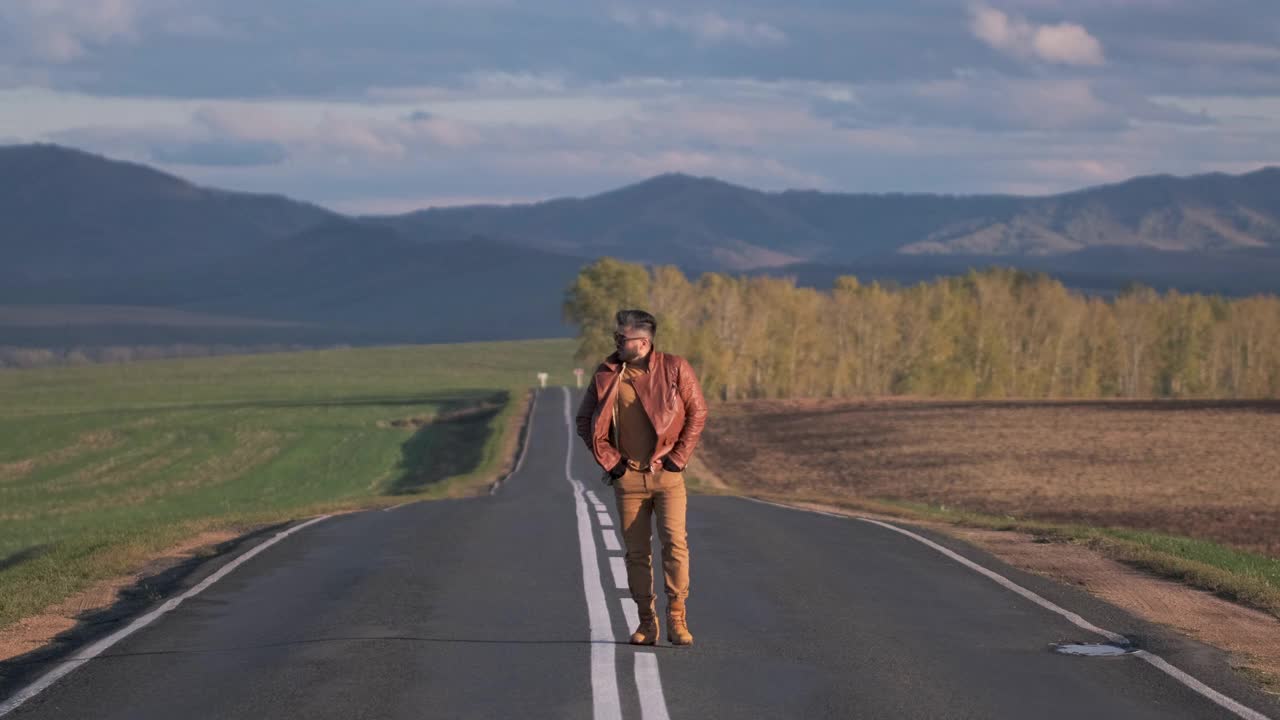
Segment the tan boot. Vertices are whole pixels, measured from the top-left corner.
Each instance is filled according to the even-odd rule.
[[[635,632],[631,635],[630,640],[631,644],[638,645],[654,645],[658,642],[659,634],[659,628],[656,613],[640,617],[640,622]]]
[[[692,645],[694,639],[688,628],[686,620],[686,612],[683,603],[673,603],[668,607],[667,622],[667,633],[671,645],[686,646]]]

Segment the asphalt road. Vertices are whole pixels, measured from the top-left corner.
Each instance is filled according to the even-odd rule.
[[[326,518],[291,533],[10,711],[5,719],[404,718],[1240,718],[1137,655],[1088,659],[1053,653],[1052,643],[1104,639],[912,537],[875,524],[781,508],[737,498],[694,496],[689,508],[692,581],[688,615],[696,646],[635,649],[626,643],[632,606],[616,575],[620,559],[611,492],[569,426],[577,396],[557,387],[539,393],[527,451],[518,470],[489,498],[432,502]],[[1018,572],[967,546],[934,536],[936,541],[1101,628],[1113,631],[1263,716],[1280,717],[1274,702],[1231,673],[1222,654],[1152,627],[1075,590]],[[225,560],[189,578],[188,587],[207,579]],[[60,666],[26,670],[25,684]]]

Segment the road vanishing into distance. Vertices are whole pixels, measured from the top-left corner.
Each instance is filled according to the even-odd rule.
[[[5,719],[444,718],[1184,718],[1279,717],[1275,701],[1232,674],[1222,653],[1149,625],[1067,587],[1013,569],[957,541],[867,521],[796,510],[735,497],[693,496],[689,506],[692,583],[688,608],[694,647],[634,647],[626,643],[636,618],[627,593],[612,495],[571,426],[579,395],[563,387],[537,394],[527,441],[517,469],[490,497],[429,502],[315,519],[262,538],[253,548],[203,565],[172,598],[67,657],[31,668],[0,704]],[[1058,642],[1102,643],[1129,640],[1142,651],[1107,657],[1069,656],[1052,650]]]

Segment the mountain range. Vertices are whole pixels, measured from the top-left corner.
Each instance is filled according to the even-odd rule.
[[[801,283],[825,288],[838,275],[907,283],[995,264],[1045,271],[1080,289],[1106,294],[1135,281],[1162,288],[1241,294],[1280,291],[1280,167],[1239,175],[1153,176],[1046,197],[993,195],[843,194],[806,191],[763,192],[708,178],[669,174],[594,196],[521,205],[438,208],[394,216],[351,217],[281,196],[238,193],[200,187],[157,170],[55,145],[0,146],[0,294],[0,345],[99,342],[134,344],[168,338],[216,342],[231,335],[305,342],[419,342],[566,336],[574,331],[559,318],[562,293],[585,262],[606,255],[643,263],[677,265],[690,274],[706,271],[791,275]],[[80,324],[3,324],[18,309],[52,306],[161,308],[220,319],[198,328],[116,318],[108,329]],[[227,317],[244,319],[242,329],[227,325]]]
[[[1209,174],[1185,178],[1154,176],[1047,197],[981,195],[959,196],[916,194],[839,194],[810,191],[759,192],[713,179],[671,174],[584,199],[558,199],[532,205],[430,209],[380,221],[401,229],[463,229],[567,253],[586,256],[610,254],[645,262],[662,262],[741,271],[800,263],[848,263],[888,254],[923,255],[971,255],[1013,257],[1056,256],[1099,247],[1206,253],[1247,249],[1280,249],[1280,168],[1268,168],[1244,175]]]

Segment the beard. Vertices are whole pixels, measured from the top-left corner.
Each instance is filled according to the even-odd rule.
[[[621,362],[630,363],[640,358],[642,354],[639,350],[632,348],[621,348],[616,351]]]

